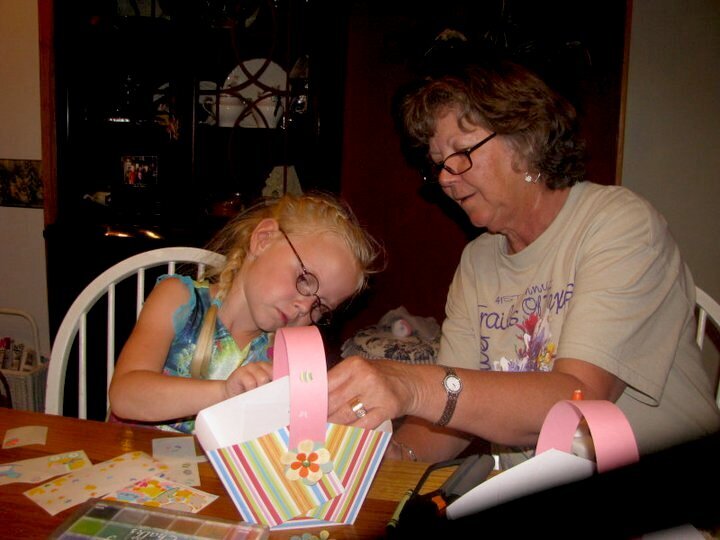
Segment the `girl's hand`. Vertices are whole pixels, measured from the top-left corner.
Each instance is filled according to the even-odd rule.
[[[254,362],[249,364],[239,367],[231,374],[225,382],[225,389],[226,399],[256,388],[269,382],[272,380],[272,364],[269,362]]]

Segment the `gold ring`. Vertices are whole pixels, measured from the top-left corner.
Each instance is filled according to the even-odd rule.
[[[359,418],[363,417],[367,414],[367,410],[365,408],[363,403],[359,399],[355,398],[349,404],[353,413]]]

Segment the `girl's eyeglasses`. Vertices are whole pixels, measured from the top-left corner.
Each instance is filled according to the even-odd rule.
[[[301,267],[301,274],[297,277],[296,284],[296,288],[299,293],[304,296],[315,296],[315,301],[310,308],[310,317],[313,323],[317,325],[328,325],[331,321],[332,309],[323,303],[317,293],[319,289],[319,282],[317,277],[312,272],[308,271],[298,253],[288,236],[281,228],[280,230],[295,255]]]

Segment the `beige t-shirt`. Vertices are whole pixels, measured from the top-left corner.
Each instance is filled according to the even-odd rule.
[[[720,417],[709,378],[703,368],[699,349],[695,344],[695,284],[663,217],[645,200],[625,188],[584,182],[573,187],[563,208],[546,232],[520,253],[509,255],[503,235],[483,234],[466,246],[449,291],[438,363],[462,368],[513,371],[551,370],[555,358],[576,358],[595,364],[622,379],[628,386],[617,403],[632,425],[641,453],[647,453],[720,430]]]

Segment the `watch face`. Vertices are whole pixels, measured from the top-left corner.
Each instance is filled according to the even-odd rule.
[[[445,380],[445,385],[447,389],[451,392],[456,393],[460,391],[462,386],[459,377],[452,375],[448,375]]]

